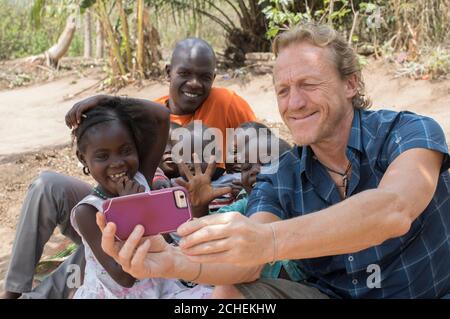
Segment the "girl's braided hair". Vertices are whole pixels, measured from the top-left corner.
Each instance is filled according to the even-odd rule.
[[[148,117],[143,116],[145,111],[145,107],[134,105],[131,100],[121,97],[112,97],[98,104],[92,109],[84,113],[80,125],[72,131],[73,144],[76,143],[77,149],[81,152],[85,152],[86,142],[85,137],[87,132],[93,128],[111,121],[118,121],[128,129],[134,141],[140,159],[150,149],[149,146],[155,139],[153,127],[153,123],[149,123]]]

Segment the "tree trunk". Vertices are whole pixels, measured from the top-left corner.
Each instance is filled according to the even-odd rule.
[[[92,30],[91,15],[89,11],[90,10],[87,10],[84,15],[84,57],[87,58],[91,58],[92,56]]]
[[[136,54],[137,58],[137,68],[138,72],[143,79],[144,73],[144,32],[143,27],[144,5],[144,1],[142,0],[138,0],[137,3],[137,50]]]
[[[145,54],[144,60],[147,61],[146,72],[148,74],[160,75],[159,62],[162,58],[161,52],[159,51],[160,41],[160,37],[158,31],[152,24],[150,21],[150,15],[147,9],[144,9],[144,17],[143,22],[144,32]]]
[[[119,46],[116,39],[115,35],[106,10],[105,3],[102,1],[98,1],[98,10],[102,25],[106,33],[111,51],[110,51],[113,57],[114,58],[109,60],[111,61],[113,70],[114,70],[113,64],[117,64],[118,74],[113,74],[116,75],[122,76],[126,74],[125,66],[123,64]]]
[[[117,4],[120,16],[121,23],[122,35],[123,46],[125,47],[126,57],[126,63],[128,71],[131,71],[132,67],[132,56],[129,38],[129,31],[127,17],[123,7],[122,0],[119,0],[115,3]]]
[[[65,28],[63,32],[59,38],[57,43],[44,53],[47,59],[47,65],[55,68],[59,65],[59,60],[65,55],[69,48],[75,32],[76,28],[76,21],[75,16],[72,15],[68,17]]]
[[[101,23],[100,18],[98,18],[96,22],[96,58],[98,59],[102,59],[104,56],[104,38],[103,31],[104,33]]]

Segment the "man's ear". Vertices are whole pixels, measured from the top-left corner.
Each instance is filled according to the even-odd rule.
[[[83,165],[83,166],[87,166],[84,156],[78,149],[76,152],[76,155],[78,159]]]
[[[165,69],[166,75],[169,81],[170,81],[171,77],[170,74],[171,70],[171,66],[170,64],[166,64]]]
[[[358,87],[358,82],[357,75],[354,73],[346,77],[346,97],[350,99],[354,97],[357,93]]]

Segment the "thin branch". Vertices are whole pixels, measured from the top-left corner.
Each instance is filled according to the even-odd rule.
[[[329,11],[328,24],[332,25],[332,16],[334,9],[334,0],[330,0],[330,4],[329,6],[330,10]]]
[[[354,17],[351,29],[348,40],[348,44],[351,45],[352,45],[352,38],[354,31],[357,21],[357,20],[359,13],[360,12],[356,12],[354,16]]]
[[[187,2],[175,1],[171,1],[171,5],[172,4],[179,7],[180,8],[186,8],[193,9],[197,10],[197,12],[209,18],[213,21],[219,24],[227,33],[231,33],[233,29],[233,27],[229,25],[217,17],[203,10],[196,8],[191,4],[185,3]]]
[[[350,33],[348,39],[348,43],[351,47],[352,43],[352,38],[353,34],[356,24],[359,13],[360,12],[356,12],[354,7],[353,0],[350,0],[351,8],[354,16],[352,25]]]
[[[227,14],[224,13],[223,10],[222,10],[213,3],[213,1],[207,0],[205,1],[214,8],[220,13],[224,16],[231,26],[232,28],[236,28],[236,27],[234,23]]]
[[[213,21],[217,23],[225,29],[227,33],[231,33],[233,29],[233,28],[228,25],[224,22],[215,16],[203,10],[198,10],[198,12],[204,15],[209,18]]]
[[[245,1],[239,0],[238,0],[239,6],[243,14],[243,18],[241,23],[242,27],[246,27],[250,28],[249,25],[250,27],[251,15],[250,17],[249,11],[244,2]],[[245,23],[246,21],[247,23],[247,24]]]
[[[241,14],[235,5],[229,0],[225,0],[225,2],[229,4],[231,6],[238,16],[239,19],[242,19],[243,18]]]
[[[256,7],[257,5],[255,1],[256,0],[251,0],[249,1],[250,7],[250,11],[251,9],[252,16],[256,18],[256,17],[258,14],[259,13]]]

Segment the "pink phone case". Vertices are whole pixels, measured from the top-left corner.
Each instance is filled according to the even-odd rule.
[[[187,189],[183,187],[174,187],[165,189],[137,194],[123,196],[106,200],[103,204],[103,210],[107,221],[116,223],[117,228],[116,233],[116,237],[121,240],[126,240],[134,229],[136,225],[141,224],[145,229],[145,236],[154,235],[162,233],[174,232],[183,223],[192,218]],[[174,192],[180,189],[185,195],[187,207],[183,208],[178,208],[176,202]]]

